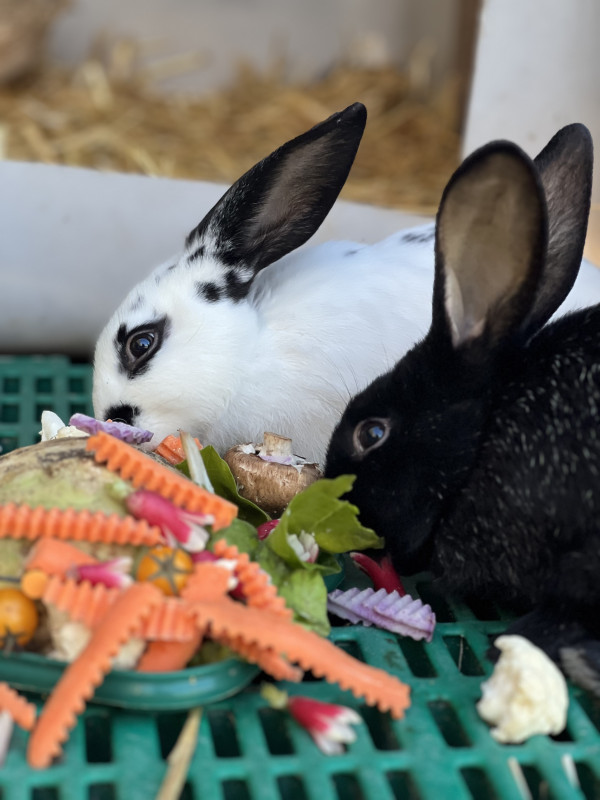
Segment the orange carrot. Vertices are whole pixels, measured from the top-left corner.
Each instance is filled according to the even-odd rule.
[[[40,570],[29,570],[22,575],[20,583],[21,591],[31,599],[36,600],[42,598],[50,581],[50,577]]]
[[[161,601],[163,596],[159,590],[147,583],[137,583],[122,591],[94,632],[90,641],[79,657],[67,667],[44,706],[29,740],[27,755],[29,765],[35,768],[46,768],[54,757],[60,754],[61,748],[76,720],[76,715],[82,711],[95,690],[111,667],[111,662],[121,646],[137,633],[142,621]]]
[[[270,581],[270,577],[257,563],[250,560],[247,554],[239,552],[235,545],[229,545],[222,539],[215,542],[213,552],[220,558],[236,560],[235,574],[239,581],[241,589],[245,596],[247,605],[269,611],[291,620],[294,612],[286,607],[284,599],[277,594],[277,588]]]
[[[74,546],[64,541],[47,538],[43,538],[37,541],[25,560],[25,569],[30,570],[41,570],[48,575],[65,576],[70,568],[86,564],[94,564],[99,563],[97,559]]]
[[[143,488],[156,492],[176,505],[192,512],[200,511],[214,518],[213,531],[229,526],[237,514],[237,506],[195,484],[184,476],[177,473],[168,467],[158,463],[138,449],[103,432],[87,438],[86,449],[93,452],[96,462],[106,464],[108,469],[120,475],[123,479],[130,480],[135,488]]]
[[[0,681],[0,710],[8,712],[16,724],[22,728],[29,731],[33,728],[35,722],[37,711],[35,705],[30,703],[7,684]]]
[[[180,436],[170,434],[163,439],[158,446],[154,449],[154,453],[159,455],[170,464],[175,466],[185,460],[186,456],[181,440]],[[194,441],[200,450],[202,446],[196,437]]]
[[[150,642],[141,657],[136,668],[139,672],[164,672],[184,669],[199,648],[203,638],[203,632],[197,628],[193,639],[186,641],[156,641]]]
[[[203,602],[207,600],[213,600],[218,599],[226,595],[229,589],[229,583],[232,576],[230,571],[225,566],[220,566],[215,562],[201,562],[195,564],[194,568],[181,592],[181,596],[184,601]]]
[[[303,671],[292,665],[282,656],[277,653],[274,649],[269,647],[265,648],[253,642],[247,642],[241,637],[229,637],[225,635],[219,635],[219,641],[227,646],[248,661],[257,664],[264,671],[277,680],[284,680],[298,682],[303,678]]]
[[[25,572],[21,580],[21,590],[32,599],[41,599],[44,603],[55,606],[59,610],[66,612],[73,621],[80,622],[91,628],[95,628],[101,623],[109,609],[123,590],[98,584],[94,586],[88,581],[77,582],[74,578],[50,577],[39,570]],[[148,640],[172,640],[180,642],[188,642],[196,635],[197,625],[188,608],[179,598],[165,598],[160,605],[152,609],[148,616],[142,623],[139,636]]]
[[[247,642],[254,643],[264,648],[272,648],[315,674],[331,682],[336,682],[344,689],[351,689],[356,696],[364,696],[368,704],[377,706],[383,711],[389,710],[393,717],[401,717],[410,703],[409,688],[387,672],[363,663],[349,655],[326,639],[282,618],[278,615],[237,603],[225,596],[218,600],[193,603],[193,612],[201,625],[210,623],[212,637],[220,640],[224,635],[234,640],[238,637]]]
[[[159,527],[151,526],[143,520],[136,520],[130,516],[122,517],[115,513],[108,515],[98,512],[52,509],[9,503],[0,507],[0,537],[22,538],[31,540],[43,537],[48,537],[65,540],[153,546],[165,541]]]

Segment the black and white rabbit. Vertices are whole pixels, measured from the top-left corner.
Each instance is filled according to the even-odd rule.
[[[279,148],[239,179],[188,236],[183,254],[161,266],[130,292],[101,333],[96,347],[93,400],[96,417],[120,419],[154,431],[153,444],[182,427],[222,451],[239,442],[261,441],[264,430],[274,430],[293,438],[296,452],[322,463],[327,442],[349,398],[392,366],[429,328],[434,228],[429,225],[401,232],[373,245],[334,241],[293,252],[319,228],[345,182],[365,127],[366,111],[358,102]],[[588,264],[567,302],[578,307],[600,299],[600,275]]]
[[[600,305],[573,313],[543,327],[570,290],[579,269],[589,214],[592,176],[592,142],[587,128],[576,123],[559,131],[534,162],[512,142],[496,141],[478,150],[459,167],[445,188],[437,217],[432,323],[428,334],[392,369],[351,400],[331,439],[326,460],[326,476],[349,472],[357,476],[350,498],[359,507],[362,521],[385,537],[386,545],[400,574],[431,568],[448,590],[512,603],[526,613],[509,630],[526,636],[547,651],[572,678],[600,693]]]

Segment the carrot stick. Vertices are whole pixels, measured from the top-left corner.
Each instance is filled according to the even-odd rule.
[[[154,453],[159,455],[170,464],[175,466],[185,460],[186,456],[181,440],[180,436],[170,434],[163,439],[158,446],[154,449]],[[196,437],[194,440],[200,450],[202,446]]]
[[[74,546],[64,541],[47,538],[43,538],[37,541],[25,560],[25,569],[30,570],[41,570],[48,575],[65,576],[70,568],[82,565],[99,563],[97,559]]]
[[[29,740],[27,755],[29,765],[35,768],[46,768],[54,757],[60,754],[61,748],[76,720],[76,715],[82,711],[95,690],[111,667],[111,661],[121,646],[138,631],[141,622],[153,608],[160,604],[163,596],[157,588],[147,583],[135,583],[121,593],[94,632],[90,641],[78,658],[67,667],[44,706]]]
[[[7,684],[0,681],[0,710],[8,712],[16,724],[22,728],[29,731],[33,728],[35,722],[37,711],[35,705],[30,703]]]
[[[188,641],[154,641],[149,643],[139,661],[136,669],[141,672],[164,672],[184,669],[199,648],[203,638],[203,632],[197,628],[194,637]]]
[[[303,678],[303,671],[289,663],[285,658],[269,647],[265,648],[253,642],[246,641],[241,637],[229,637],[225,635],[219,635],[219,641],[227,646],[248,661],[257,664],[264,671],[276,679],[297,682]]]
[[[9,503],[0,507],[0,538],[7,537],[32,540],[43,537],[48,537],[65,540],[154,546],[165,541],[158,527],[149,525],[145,520],[137,520],[130,516],[122,517],[115,513],[108,515],[101,512],[77,511],[70,509],[48,509],[41,507],[32,508],[25,504],[20,505]]]
[[[275,614],[234,602],[227,597],[193,604],[193,612],[201,625],[210,623],[212,637],[220,640],[223,635],[234,639],[237,637],[265,648],[271,648],[311,671],[318,677],[323,677],[330,682],[336,682],[344,689],[350,689],[357,696],[364,696],[368,704],[377,706],[383,711],[389,710],[394,717],[401,717],[409,704],[409,687],[385,671],[360,662],[327,640]]]
[[[235,574],[239,581],[241,589],[245,597],[247,605],[276,613],[290,620],[293,616],[293,611],[286,607],[284,599],[278,595],[276,586],[270,582],[270,577],[257,563],[250,560],[247,554],[241,553],[235,545],[229,545],[222,539],[215,542],[213,552],[220,558],[236,560]]]
[[[44,603],[55,606],[59,610],[66,612],[73,621],[81,622],[92,629],[98,626],[123,590],[98,584],[94,586],[88,581],[77,582],[74,578],[64,578],[60,576],[48,576],[40,570],[32,570],[25,573],[21,580],[21,590],[32,599],[41,599]],[[179,598],[164,598],[160,605],[152,609],[141,625],[140,637],[149,640],[172,640],[180,642],[188,642],[196,635],[197,625],[188,608]]]
[[[135,488],[144,488],[158,493],[178,506],[193,512],[199,511],[212,516],[215,520],[212,527],[215,531],[229,526],[238,513],[237,506],[195,484],[188,479],[154,460],[139,450],[103,432],[87,438],[86,449],[93,452],[97,462],[106,464],[107,468],[132,483]]]
[[[226,567],[220,566],[215,562],[199,562],[194,565],[194,569],[181,591],[181,597],[184,601],[203,602],[207,600],[214,600],[223,597],[228,593],[231,573]]]

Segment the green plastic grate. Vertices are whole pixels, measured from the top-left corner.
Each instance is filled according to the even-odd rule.
[[[72,414],[79,412],[92,414],[91,391],[92,370],[89,364],[76,364],[62,356],[0,356],[0,452],[4,453],[39,441],[40,420],[43,409],[55,411],[66,423]]]
[[[475,710],[481,683],[492,671],[485,654],[491,640],[506,627],[508,616],[490,604],[467,604],[441,597],[426,575],[407,580],[408,591],[432,604],[439,622],[432,643],[415,642],[381,631],[355,626],[335,628],[332,637],[339,646],[366,662],[385,669],[412,685],[412,704],[404,720],[392,720],[336,687],[315,679],[285,686],[289,691],[356,707],[365,723],[357,727],[357,739],[342,756],[322,756],[306,732],[296,726],[286,713],[268,708],[259,694],[257,681],[238,695],[205,708],[198,741],[182,800],[514,800],[597,800],[600,796],[600,703],[573,687],[566,731],[558,737],[537,736],[520,746],[495,743]],[[139,800],[155,796],[166,769],[165,760],[184,722],[186,713],[140,714],[91,705],[73,730],[62,758],[46,771],[29,770],[25,760],[27,735],[17,730],[4,766],[0,770],[0,800]],[[44,359],[50,367],[57,362],[63,375],[70,375],[68,363]],[[0,385],[4,377],[4,363],[0,361]],[[35,377],[33,364],[26,374]]]

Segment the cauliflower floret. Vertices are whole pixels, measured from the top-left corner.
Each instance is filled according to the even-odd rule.
[[[61,611],[50,605],[46,609],[48,609],[49,630],[52,637],[52,650],[47,654],[52,658],[70,663],[76,659],[87,645],[91,637],[91,630],[87,626],[80,622],[70,620],[66,612]],[[120,648],[112,663],[113,669],[134,669],[140,657],[146,646],[146,642],[139,638],[132,638]]]
[[[85,437],[89,435],[73,426],[67,426],[57,414],[48,410],[42,411],[41,422],[42,428],[40,432],[41,440],[43,442],[61,438],[76,437]]]
[[[565,679],[559,669],[544,652],[525,638],[517,635],[504,635],[496,639],[495,644],[502,652],[491,677],[482,684],[482,697],[477,706],[477,711],[483,719],[494,727],[490,734],[498,741],[504,743],[519,743],[536,734],[557,734],[565,728],[568,705],[568,693]]]

